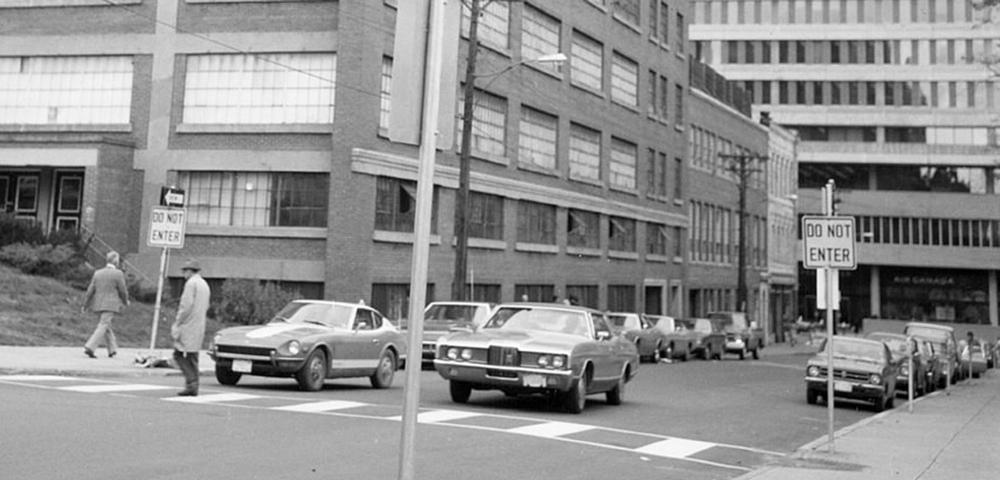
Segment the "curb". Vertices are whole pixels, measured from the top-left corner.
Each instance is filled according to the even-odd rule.
[[[74,369],[46,368],[12,368],[0,367],[0,375],[21,375],[25,374],[36,375],[47,375],[70,376],[111,378],[136,377],[152,377],[161,376],[166,377],[183,376],[182,371],[175,369],[153,368],[135,368],[134,371],[101,371]],[[214,370],[199,370],[199,377],[206,377],[214,375]]]

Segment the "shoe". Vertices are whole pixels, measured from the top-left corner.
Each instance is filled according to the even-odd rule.
[[[86,355],[91,358],[97,358],[97,357],[93,351],[88,348],[85,347],[84,350],[85,355]]]
[[[117,352],[112,352],[108,354],[109,359],[110,358],[115,358],[117,354]]]
[[[177,396],[196,396],[198,395],[197,391],[193,390],[185,389],[177,393]]]

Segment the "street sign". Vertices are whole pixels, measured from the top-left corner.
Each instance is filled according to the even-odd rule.
[[[850,216],[803,216],[802,221],[803,249],[803,259],[804,267],[808,269],[821,269],[821,268],[854,270],[857,266],[855,238],[855,218]]]
[[[185,222],[185,209],[162,207],[154,207],[151,213],[151,220],[147,245],[152,247],[175,248],[183,248],[184,244]]]
[[[183,207],[185,202],[185,190],[172,186],[166,187],[161,187],[160,204],[162,206],[179,207]]]

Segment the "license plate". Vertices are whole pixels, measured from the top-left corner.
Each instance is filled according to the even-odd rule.
[[[246,360],[233,360],[232,365],[232,369],[234,372],[245,373],[251,373],[252,369],[252,361]]]
[[[527,387],[545,387],[545,377],[542,375],[530,374],[526,374],[522,376],[523,385]]]
[[[853,384],[849,382],[835,381],[834,384],[834,390],[841,392],[851,392],[853,389]]]

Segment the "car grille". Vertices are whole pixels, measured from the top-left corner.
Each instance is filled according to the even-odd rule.
[[[865,382],[869,380],[871,374],[862,372],[858,372],[846,371],[842,369],[834,369],[833,376],[837,379],[851,380]],[[823,367],[820,367],[820,377],[827,377],[827,368]]]
[[[520,366],[520,355],[517,349],[512,347],[489,347],[488,354],[488,359],[487,363],[490,365],[509,366]]]
[[[266,357],[271,355],[273,349],[269,348],[233,345],[217,345],[215,350],[219,353],[228,353],[245,355],[264,356]]]
[[[517,378],[518,376],[517,372],[508,371],[502,370],[490,369],[486,369],[486,375],[490,377],[509,378]]]

